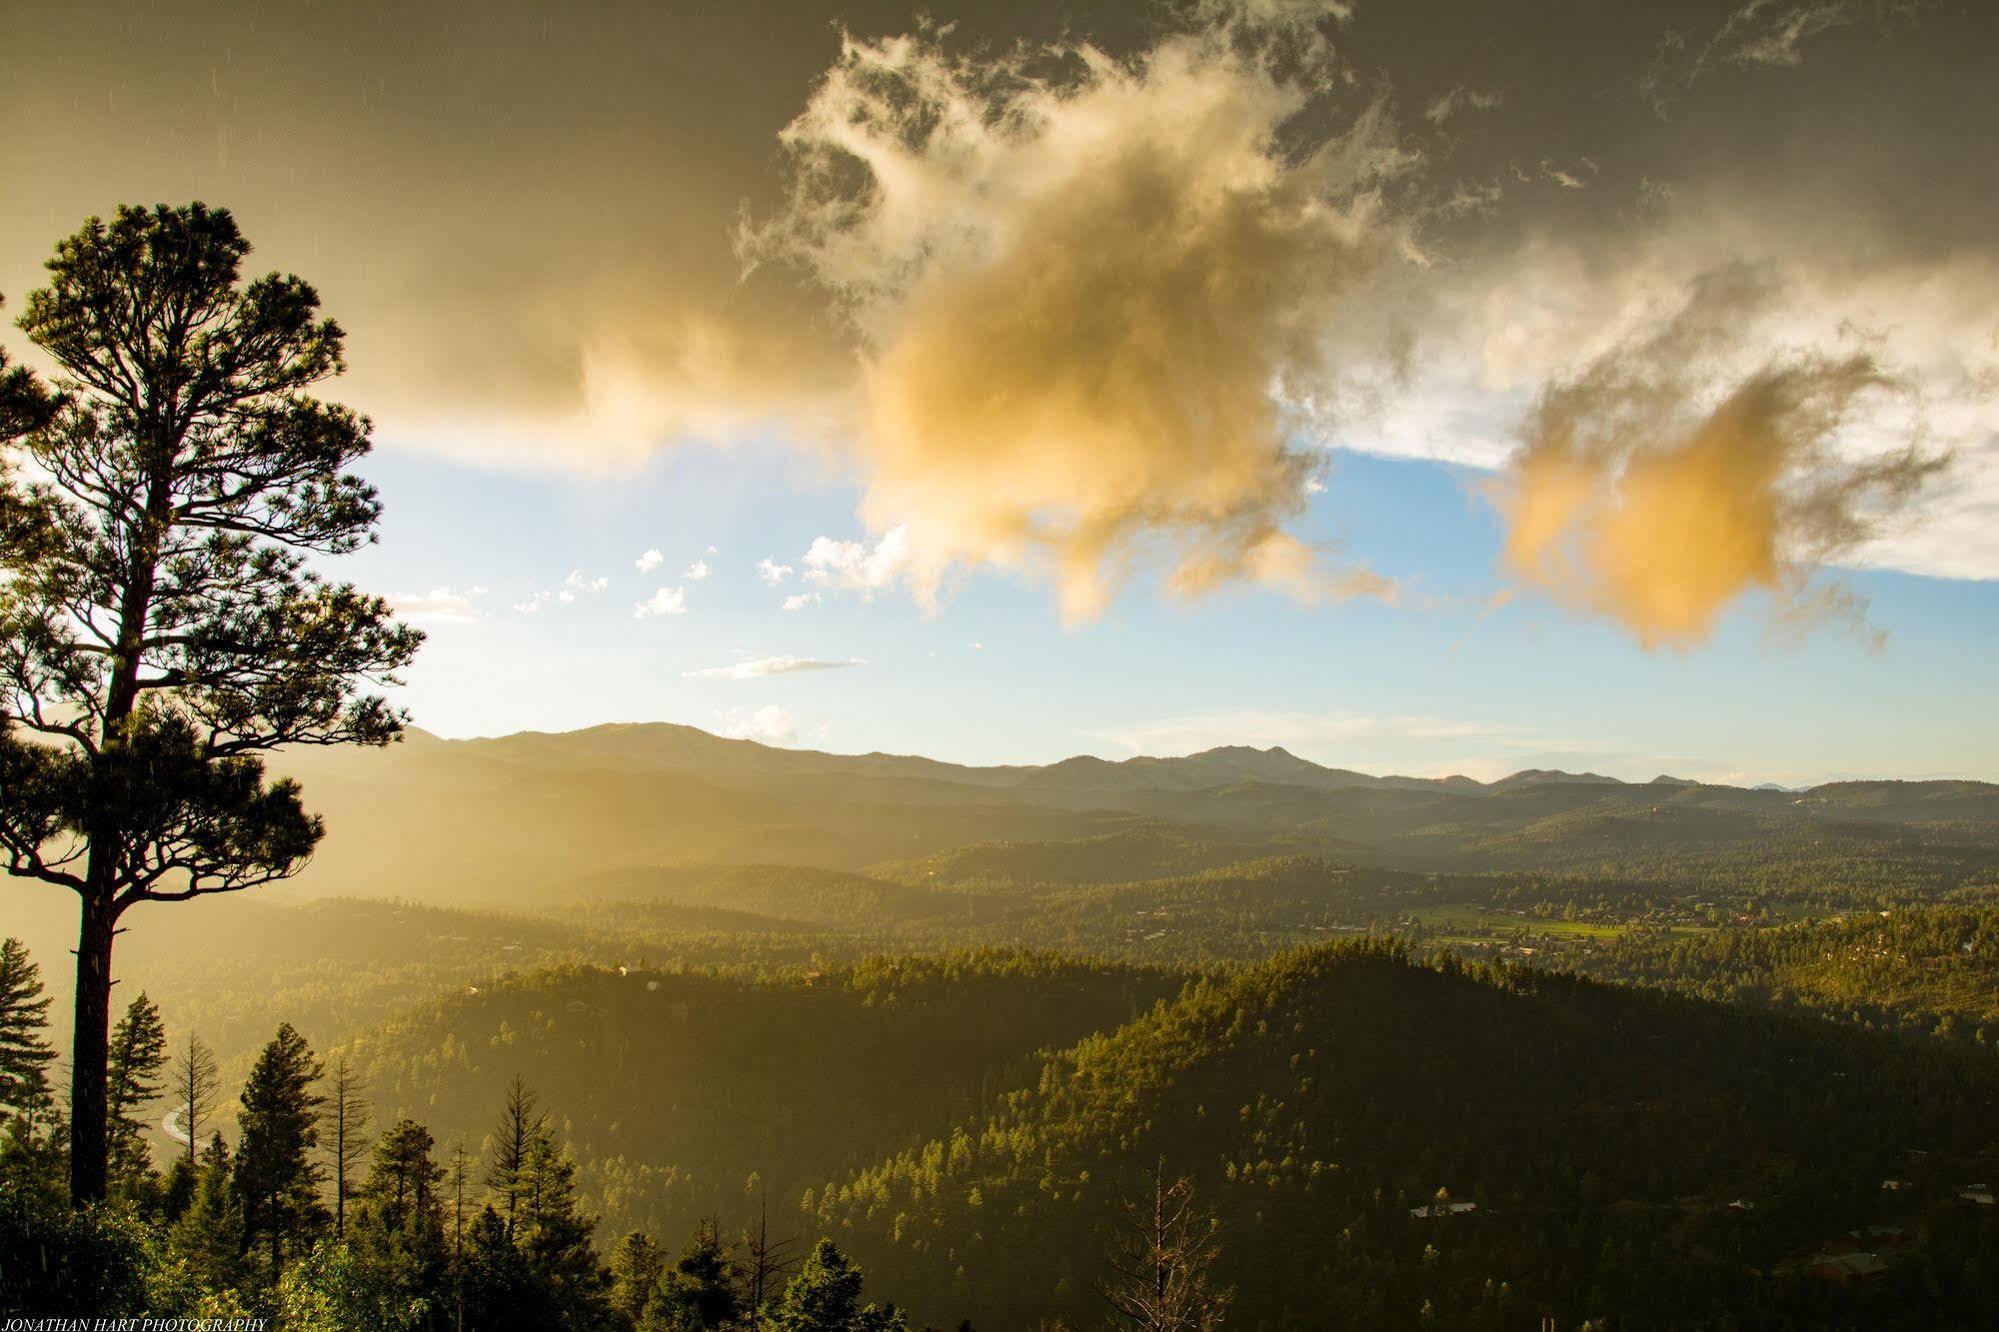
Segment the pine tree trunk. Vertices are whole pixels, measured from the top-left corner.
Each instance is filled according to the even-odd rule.
[[[82,898],[77,961],[72,1050],[71,1129],[71,1194],[73,1206],[81,1206],[103,1199],[107,1191],[107,1078],[112,954],[116,915],[108,893],[86,893]]]

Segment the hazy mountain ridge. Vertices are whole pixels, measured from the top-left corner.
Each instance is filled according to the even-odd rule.
[[[1999,861],[1999,787],[1977,782],[1839,782],[1796,793],[1677,782],[1628,783],[1596,774],[1526,770],[1495,782],[1374,776],[1315,764],[1280,749],[1225,747],[1179,758],[1075,759],[1034,767],[968,767],[919,757],[781,749],[660,722],[473,740],[442,740],[418,730],[389,750],[286,754],[282,770],[303,780],[308,804],[324,814],[330,833],[300,886],[313,891],[454,901],[545,902],[586,876],[687,865],[786,865],[859,873],[984,846],[1055,845],[1038,869],[1021,862],[999,873],[1079,882],[1128,880],[1267,854],[1301,854],[1421,870],[1529,870],[1612,857],[1826,838],[1883,847],[1925,838],[1931,850],[1961,843],[1970,848],[1969,872]],[[1149,837],[1163,846],[1121,863]]]
[[[679,723],[609,723],[572,732],[522,732],[491,738],[445,739],[414,727],[405,734],[408,748],[450,753],[500,764],[528,764],[552,771],[600,769],[607,764],[632,770],[698,771],[711,780],[813,776],[835,773],[876,778],[912,778],[999,789],[1125,787],[1204,789],[1247,782],[1331,790],[1359,788],[1494,794],[1526,786],[1572,784],[1637,789],[1662,786],[1741,791],[1757,796],[1839,798],[1879,802],[1923,792],[1939,797],[1999,799],[1999,784],[1962,779],[1845,779],[1798,788],[1767,782],[1747,788],[1663,774],[1644,781],[1629,781],[1600,773],[1528,768],[1487,782],[1459,774],[1433,778],[1388,774],[1378,775],[1315,763],[1278,746],[1225,745],[1182,756],[1135,756],[1117,761],[1082,754],[1040,765],[966,765],[919,756],[871,752],[858,754],[769,746],[753,740],[724,737]]]

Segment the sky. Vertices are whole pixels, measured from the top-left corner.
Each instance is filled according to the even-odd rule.
[[[1949,0],[1688,0],[1630,8],[1564,0],[965,5],[116,4],[6,4],[0,22],[0,289],[15,312],[56,239],[119,203],[199,200],[233,209],[264,269],[300,273],[347,331],[350,372],[325,390],[373,417],[382,540],[333,571],[391,599],[431,637],[397,695],[419,727],[451,737],[666,719],[772,743],[1005,763],[1269,744],[1363,771],[1498,776],[1527,766],[1792,784],[1849,776],[1999,776],[1999,714],[1989,690],[1999,633],[1999,99],[1986,70],[1999,12]]]

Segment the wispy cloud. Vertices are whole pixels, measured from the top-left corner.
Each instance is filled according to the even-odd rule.
[[[858,658],[832,659],[776,656],[742,662],[729,666],[705,668],[683,672],[685,678],[706,679],[749,680],[784,674],[845,669],[866,665],[865,660]]]
[[[699,581],[707,579],[711,573],[710,566],[703,560],[697,560],[684,571],[683,577],[690,581]]]
[[[608,589],[609,581],[607,576],[588,577],[579,570],[571,570],[556,594],[558,600],[564,603],[572,603],[581,596],[601,593]]]
[[[446,586],[421,594],[399,594],[389,597],[390,606],[398,616],[414,622],[451,623],[470,622],[481,618],[481,612],[475,602],[486,593],[484,587],[474,587],[461,592]]]
[[[794,594],[786,597],[781,605],[781,610],[788,612],[795,612],[820,603],[823,599],[822,593],[815,591]]]
[[[771,586],[777,586],[793,575],[795,571],[792,565],[778,563],[773,557],[766,556],[757,563],[756,568],[757,575],[762,581]]]
[[[643,552],[635,561],[635,567],[639,573],[649,573],[660,567],[664,560],[663,552],[656,548],[650,548]]]

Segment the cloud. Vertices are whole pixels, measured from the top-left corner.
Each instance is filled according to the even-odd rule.
[[[634,562],[638,573],[649,573],[658,568],[664,561],[663,553],[658,548],[650,548],[641,554]]]
[[[579,570],[572,570],[555,593],[556,599],[565,604],[573,603],[581,596],[602,593],[608,589],[610,579],[606,576],[587,577]]]
[[[778,656],[747,661],[724,667],[714,667],[683,672],[684,678],[742,680],[757,679],[783,674],[844,669],[862,666],[866,663],[860,658],[834,659],[804,658],[789,656]]]
[[[823,594],[817,591],[796,593],[786,597],[781,605],[781,611],[794,612],[810,606],[820,604],[823,599]]]
[[[421,594],[398,594],[388,598],[391,607],[399,617],[418,623],[464,623],[479,619],[481,614],[475,603],[476,598],[484,594],[484,588],[475,588],[460,592],[446,586]]]
[[[1732,355],[1775,298],[1768,273],[1736,266],[1703,277],[1671,320],[1612,349],[1574,377],[1550,384],[1527,419],[1522,446],[1496,493],[1509,524],[1504,559],[1512,573],[1572,606],[1614,617],[1647,646],[1693,647],[1707,640],[1722,610],[1752,590],[1769,594],[1782,617],[1856,612],[1855,599],[1834,588],[1807,588],[1816,567],[1858,547],[1944,465],[1947,456],[1924,448],[1920,421],[1902,423],[1900,443],[1859,456],[1841,448],[1856,421],[1869,424],[1872,438],[1893,437],[1891,410],[1906,397],[1903,384],[1868,350],[1781,352],[1737,374]]]
[[[850,540],[844,541],[822,536],[815,539],[801,559],[804,580],[823,588],[858,590],[871,599],[876,592],[891,586],[907,573],[912,560],[908,527],[898,526],[885,533],[872,545]]]
[[[683,577],[691,581],[700,581],[710,577],[711,569],[704,560],[697,560],[684,571]]]
[[[1505,101],[1501,92],[1477,90],[1460,85],[1431,100],[1424,112],[1424,119],[1433,125],[1441,127],[1463,108],[1479,111],[1490,111],[1500,106]]]
[[[769,586],[778,586],[795,572],[792,566],[778,563],[771,557],[767,556],[759,561],[756,567],[757,576]]]
[[[729,738],[744,739],[775,747],[794,747],[806,739],[823,740],[826,730],[824,726],[802,727],[790,710],[780,705],[771,704],[754,709],[738,708],[716,713],[716,733]]]
[[[1347,313],[1347,298],[1377,270],[1407,254],[1407,238],[1383,210],[1379,186],[1411,164],[1379,104],[1301,149],[1282,140],[1330,74],[1291,45],[1233,19],[1225,26],[1169,36],[1133,59],[1115,60],[1089,45],[1024,51],[1001,59],[957,58],[930,32],[874,42],[851,38],[804,111],[782,134],[793,170],[787,208],[742,238],[746,255],[795,264],[841,300],[866,349],[857,450],[868,477],[862,512],[870,527],[906,543],[903,572],[927,601],[953,566],[987,564],[1048,572],[1069,620],[1093,617],[1136,566],[1162,564],[1175,591],[1198,595],[1229,579],[1252,579],[1337,595],[1356,590],[1351,579],[1319,579],[1317,555],[1286,533],[1315,464],[1292,440],[1302,423],[1281,407],[1329,383],[1326,334]]]
[[[686,613],[686,594],[682,587],[661,587],[647,600],[634,605],[634,619],[680,615]]]

